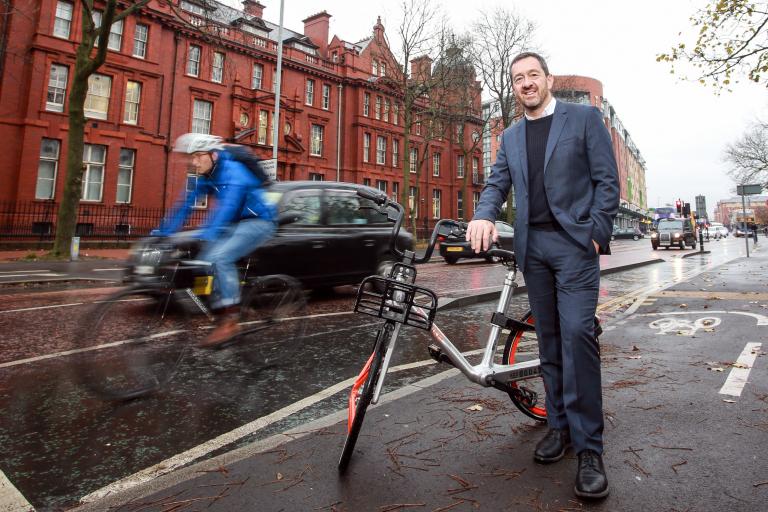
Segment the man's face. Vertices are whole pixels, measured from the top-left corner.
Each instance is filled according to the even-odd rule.
[[[203,175],[209,174],[212,169],[214,161],[213,160],[212,153],[208,152],[196,152],[191,154],[190,167],[194,170],[196,174]]]
[[[540,107],[546,106],[551,96],[550,90],[553,84],[553,75],[546,75],[539,61],[534,57],[527,57],[515,63],[512,67],[512,76],[514,93],[519,103],[523,105],[526,111],[535,111]]]

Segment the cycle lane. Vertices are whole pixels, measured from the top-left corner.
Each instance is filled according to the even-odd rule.
[[[134,499],[120,510],[159,510],[188,506],[218,510],[258,509],[263,510],[466,510],[475,509],[526,510],[530,509],[659,510],[760,510],[768,495],[768,464],[760,459],[761,448],[768,439],[766,359],[753,343],[763,343],[768,322],[768,293],[766,256],[732,262],[644,298],[612,320],[602,340],[606,422],[606,461],[613,493],[604,503],[586,505],[574,499],[571,490],[576,465],[573,453],[552,467],[533,464],[530,453],[544,430],[518,412],[500,392],[475,387],[450,370],[382,397],[382,404],[370,409],[348,474],[342,478],[334,471],[343,440],[344,411],[150,482],[144,488],[84,508],[96,509]],[[739,396],[720,393],[734,370],[741,374],[742,390]],[[750,364],[738,360],[745,351]]]

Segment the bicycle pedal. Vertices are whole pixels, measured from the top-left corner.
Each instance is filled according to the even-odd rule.
[[[440,363],[445,363],[453,365],[452,361],[444,354],[440,347],[434,344],[430,344],[427,348],[431,358]]]

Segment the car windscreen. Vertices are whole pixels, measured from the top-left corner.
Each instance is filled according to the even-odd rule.
[[[659,230],[683,230],[683,225],[682,221],[666,221],[664,222],[659,222],[658,227]]]

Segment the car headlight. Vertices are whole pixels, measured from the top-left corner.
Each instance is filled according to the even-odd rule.
[[[681,236],[680,233],[674,233],[674,237],[677,238],[679,238]]]
[[[651,236],[652,239],[654,239],[658,237],[657,233],[652,233]]]

